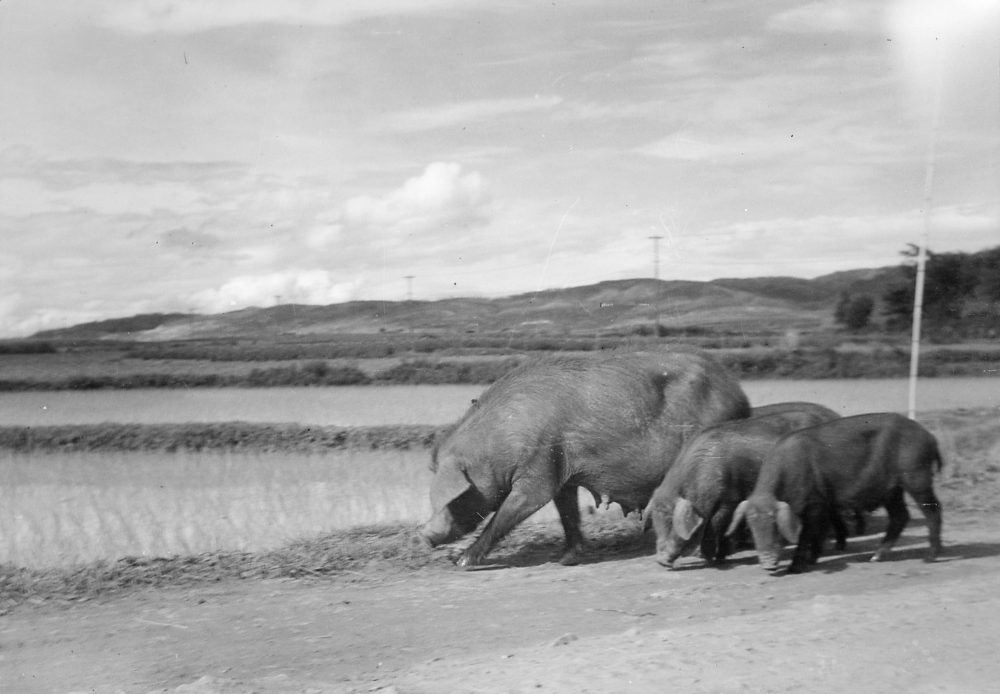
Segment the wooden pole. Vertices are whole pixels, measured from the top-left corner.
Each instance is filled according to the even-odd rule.
[[[928,240],[929,240],[933,204],[933,184],[935,168],[935,154],[938,131],[940,126],[943,73],[943,47],[939,44],[935,63],[936,73],[932,87],[932,100],[923,196],[923,229],[918,251],[911,339],[911,351],[908,398],[908,418],[915,419],[916,414],[916,396],[920,341]]]

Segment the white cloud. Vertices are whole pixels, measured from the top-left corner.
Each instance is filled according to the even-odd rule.
[[[361,196],[352,198],[345,203],[343,210],[345,224],[390,232],[414,232],[434,230],[444,226],[453,228],[481,224],[489,217],[490,198],[483,177],[477,172],[464,173],[458,163],[433,162],[419,176],[408,179],[401,187],[381,197]]]
[[[340,25],[366,18],[397,14],[426,13],[452,6],[468,6],[464,0],[422,0],[418,3],[411,0],[337,0],[333,2],[317,2],[313,0],[285,0],[278,2],[267,0],[131,0],[127,2],[107,2],[100,21],[104,26],[127,32],[144,34],[157,32],[176,33],[200,32],[218,28],[255,24],[314,25]]]
[[[915,210],[851,216],[820,215],[800,218],[780,217],[720,225],[673,237],[670,251],[687,278],[696,279],[724,276],[751,276],[784,275],[810,277],[846,269],[892,265],[900,263],[899,252],[920,239],[924,224],[923,211]],[[929,245],[932,250],[975,252],[994,243],[1000,222],[1000,215],[994,210],[949,206],[936,209],[932,215]]]
[[[563,100],[557,96],[536,96],[529,98],[481,100],[440,105],[391,113],[373,123],[372,129],[399,132],[416,132],[453,127],[484,120],[551,109],[559,105]]]
[[[55,196],[37,180],[11,177],[12,178],[0,178],[0,198],[3,202],[3,214],[7,216],[20,217],[52,210]]]
[[[194,185],[187,183],[165,181],[161,182],[133,183],[124,181],[116,182],[94,182],[67,189],[57,189],[39,179],[13,178],[0,178],[0,199],[5,200],[3,214],[11,216],[21,216],[58,211],[63,212],[85,208],[97,214],[117,215],[122,214],[147,214],[166,209],[191,211],[206,208],[205,192]]]
[[[774,31],[792,33],[853,33],[869,31],[877,31],[881,29],[882,4],[863,0],[826,0],[822,2],[805,3],[779,13],[772,17],[768,23],[768,28]]]
[[[0,334],[12,332],[19,332],[15,329],[16,321],[20,321],[20,316],[18,311],[21,300],[21,294],[17,292],[9,293],[4,292],[0,297]]]
[[[357,281],[337,281],[327,270],[315,270],[290,271],[233,277],[218,288],[198,292],[192,298],[192,304],[202,311],[215,313],[229,311],[250,306],[273,306],[278,296],[283,303],[317,304],[322,305],[347,301],[353,298],[357,287]]]
[[[0,298],[0,336],[27,336],[43,330],[63,328],[73,325],[109,318],[107,312],[90,305],[67,307],[32,307],[24,294],[17,293]],[[124,315],[140,313],[145,311],[141,305],[133,305],[128,308],[135,309]]]
[[[690,161],[723,161],[728,162],[752,159],[775,158],[787,157],[802,147],[795,140],[795,133],[777,133],[779,132],[746,134],[734,133],[724,134],[700,133],[692,131],[679,131],[667,137],[640,147],[636,151],[641,154],[660,158]]]

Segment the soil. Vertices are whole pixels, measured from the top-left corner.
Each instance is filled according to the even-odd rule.
[[[0,618],[0,690],[14,694],[250,693],[335,692],[609,692],[670,690],[680,692],[973,692],[996,691],[1000,668],[996,645],[1000,628],[1000,516],[982,511],[945,513],[945,554],[935,563],[925,563],[926,532],[918,517],[911,522],[890,562],[868,563],[879,535],[852,538],[846,552],[829,554],[807,575],[773,575],[762,571],[751,551],[738,552],[724,568],[709,568],[693,557],[671,572],[653,561],[650,538],[630,534],[616,549],[597,541],[582,566],[565,567],[551,561],[560,549],[555,541],[517,545],[513,540],[496,553],[496,564],[477,571],[459,571],[447,561],[448,548],[424,568],[409,571],[375,564],[365,570],[322,579],[242,580],[136,591],[71,605],[27,604]]]

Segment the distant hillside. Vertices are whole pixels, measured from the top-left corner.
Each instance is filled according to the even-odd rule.
[[[833,309],[841,292],[872,293],[898,272],[898,267],[842,272],[809,280],[789,277],[722,279],[706,282],[637,279],[603,282],[591,285],[542,291],[492,299],[474,298],[392,302],[356,301],[324,306],[290,304],[210,315],[180,314],[148,314],[83,324],[36,334],[35,338],[167,340],[290,335],[305,336],[331,334],[417,331],[432,332],[533,332],[566,335],[626,331],[657,321],[670,329],[690,328],[753,332],[819,328],[831,324]]]
[[[66,328],[41,331],[35,334],[35,338],[57,338],[98,339],[118,336],[123,337],[128,337],[154,330],[166,324],[190,320],[196,316],[192,314],[171,313],[167,314],[154,313],[152,314],[140,314],[130,317],[110,319],[80,324]]]

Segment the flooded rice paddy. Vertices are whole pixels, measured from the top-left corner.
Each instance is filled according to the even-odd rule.
[[[407,424],[446,424],[459,418],[486,386],[375,386],[292,388],[146,389],[119,391],[69,391],[0,393],[0,425],[29,426],[102,423],[170,423],[234,421],[353,426]],[[907,408],[907,379],[854,379],[846,380],[744,380],[743,386],[754,405],[789,400],[806,400],[824,404],[844,415],[878,411],[903,411]],[[918,389],[918,410],[923,411],[1000,406],[1000,378],[986,377],[978,378],[938,378],[921,380]]]
[[[0,454],[0,563],[41,567],[128,556],[165,556],[220,550],[258,551],[282,546],[292,540],[356,526],[424,520],[429,516],[427,455],[422,451],[340,451],[326,455],[157,453],[36,455]]]

